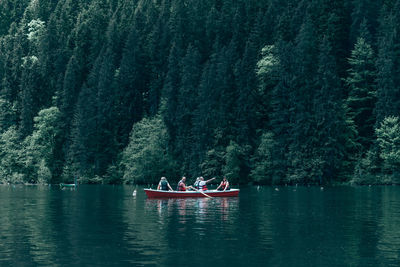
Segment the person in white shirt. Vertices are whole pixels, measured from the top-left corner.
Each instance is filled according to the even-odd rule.
[[[200,179],[199,186],[199,190],[206,191],[204,190],[208,190],[207,187],[207,185],[205,185],[211,181],[216,179],[215,177],[205,181],[203,177],[198,178]]]

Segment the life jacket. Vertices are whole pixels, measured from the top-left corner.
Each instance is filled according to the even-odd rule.
[[[186,188],[184,182],[181,180],[178,182],[177,191],[186,191]]]
[[[222,181],[221,184],[221,189],[224,190],[226,188],[227,191],[229,188],[230,187],[227,187],[228,182],[226,181]]]
[[[195,189],[199,189],[199,182],[201,181],[196,181],[193,186],[194,186]]]
[[[168,182],[164,180],[162,182],[161,180],[160,189],[161,190],[168,191]]]
[[[201,186],[199,182],[198,186],[200,191],[201,189],[203,191],[208,190],[207,187],[206,183],[205,183],[202,185]]]

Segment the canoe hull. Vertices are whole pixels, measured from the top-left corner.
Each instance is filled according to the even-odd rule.
[[[203,194],[199,192],[195,191],[165,191],[149,189],[144,189],[145,192],[148,198],[199,198],[208,197]],[[203,192],[206,194],[212,197],[237,197],[239,193],[240,189],[233,189],[223,192],[224,191],[209,190]]]
[[[60,186],[61,188],[66,187],[76,187],[76,184],[68,184],[60,183]]]

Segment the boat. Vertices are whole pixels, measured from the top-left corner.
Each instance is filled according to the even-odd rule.
[[[71,188],[72,187],[74,188],[78,185],[74,184],[70,184],[60,183],[60,188],[66,188],[67,187]]]
[[[148,198],[189,198],[210,197],[237,197],[239,194],[240,189],[232,189],[225,191],[210,190],[202,191],[168,191],[149,189],[144,189],[145,192]]]
[[[77,177],[74,178],[74,183],[60,183],[60,187],[61,189],[66,188],[76,188],[78,184],[77,179]]]

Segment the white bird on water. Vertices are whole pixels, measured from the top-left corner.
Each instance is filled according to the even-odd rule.
[[[137,191],[136,188],[135,188],[132,194],[132,196],[136,196]]]

